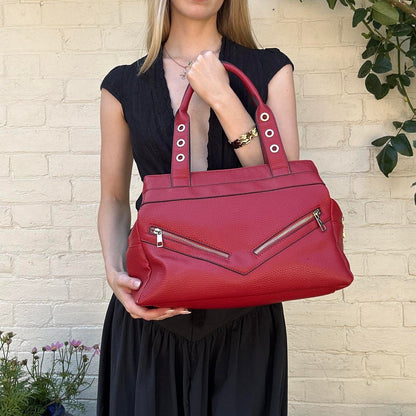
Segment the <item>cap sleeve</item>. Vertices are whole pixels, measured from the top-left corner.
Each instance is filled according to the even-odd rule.
[[[100,86],[100,89],[104,88],[110,92],[121,104],[123,104],[124,98],[124,78],[126,66],[122,65],[114,68],[105,76]]]
[[[294,65],[287,55],[282,52],[277,48],[265,48],[264,51],[265,58],[264,65],[264,70],[267,80],[267,84],[279,70],[285,66],[289,64],[293,67],[291,68],[294,69]]]

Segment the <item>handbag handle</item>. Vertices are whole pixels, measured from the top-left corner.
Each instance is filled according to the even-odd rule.
[[[243,83],[257,107],[255,115],[255,119],[259,135],[265,164],[269,165],[272,176],[290,173],[290,168],[273,113],[269,107],[263,102],[258,91],[250,79],[237,67],[227,62],[222,62],[226,70],[235,74]],[[194,91],[192,87],[188,85],[179,108],[175,116],[172,152],[171,171],[172,186],[191,186],[190,161],[190,120],[187,112],[190,100]]]

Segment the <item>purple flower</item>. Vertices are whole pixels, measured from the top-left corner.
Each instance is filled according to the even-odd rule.
[[[45,351],[51,351],[52,350],[50,345],[47,345],[43,347],[42,350]]]
[[[72,340],[70,343],[71,346],[75,348],[79,347],[81,345],[81,341],[79,340]]]
[[[32,353],[33,355],[37,353],[38,351],[36,347],[35,346],[32,350]]]
[[[56,344],[52,343],[50,347],[52,351],[54,351],[58,350],[63,347],[63,344],[59,342],[54,343]]]

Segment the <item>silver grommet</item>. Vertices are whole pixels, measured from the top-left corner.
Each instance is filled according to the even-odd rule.
[[[270,138],[274,136],[274,131],[271,129],[267,129],[265,132],[266,137]]]
[[[261,113],[260,117],[261,121],[268,121],[269,119],[269,114],[265,112]]]
[[[185,155],[181,153],[176,156],[176,160],[179,162],[181,162],[185,159]]]
[[[185,124],[179,124],[177,128],[177,129],[179,132],[183,132],[185,129]]]
[[[185,144],[185,140],[183,139],[178,139],[177,142],[177,146],[179,147],[183,147]]]
[[[270,151],[273,153],[277,153],[279,150],[279,146],[276,144],[274,144],[270,146]]]

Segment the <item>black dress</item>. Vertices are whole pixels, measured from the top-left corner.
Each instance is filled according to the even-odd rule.
[[[102,336],[97,411],[97,416],[287,416],[287,354],[286,331],[282,304],[232,309],[193,309],[191,315],[180,315],[160,321],[148,321],[132,318],[113,294],[106,316]],[[133,64],[115,67],[104,79],[101,86],[114,95],[121,103],[130,132],[133,155],[142,179],[148,174],[162,174],[170,172],[174,115],[164,73],[162,57],[160,52],[152,67],[144,74],[137,76],[139,66],[144,62],[143,58]],[[259,90],[261,96],[266,102],[268,82],[279,69],[291,62],[287,56],[275,48],[257,50],[245,48],[223,37],[219,59],[235,64],[247,74]],[[208,169],[220,169],[240,167],[240,163],[222,130],[215,113],[211,110],[209,124]],[[230,73],[230,83],[249,113],[254,117],[255,108],[242,83]],[[140,196],[135,204],[138,210],[142,201]]]

